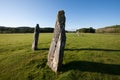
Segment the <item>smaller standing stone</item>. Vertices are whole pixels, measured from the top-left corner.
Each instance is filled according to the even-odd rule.
[[[77,36],[81,36],[80,35],[79,31],[76,32]]]
[[[38,41],[39,37],[40,27],[39,29],[39,24],[37,24],[34,30],[34,38],[32,46],[32,50],[37,50]]]

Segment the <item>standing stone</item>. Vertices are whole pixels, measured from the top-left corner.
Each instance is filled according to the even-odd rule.
[[[55,27],[53,36],[49,51],[48,58],[48,66],[55,72],[56,72],[61,68],[63,59],[64,51],[64,49],[66,41],[65,27],[65,23],[66,19],[64,14],[65,14],[64,10],[60,10],[62,11],[59,11],[57,17]]]
[[[80,35],[79,31],[76,32],[77,36],[81,36]]]
[[[38,41],[40,28],[39,29],[39,24],[37,24],[34,30],[34,38],[33,42],[32,47],[33,50],[37,50]]]

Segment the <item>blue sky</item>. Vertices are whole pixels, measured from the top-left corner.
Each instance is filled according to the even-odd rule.
[[[54,27],[57,13],[59,10],[63,10],[65,11],[66,21],[66,30],[75,30],[80,28],[87,27],[99,28],[112,25],[120,24],[120,0],[0,0],[0,26],[15,27],[25,26],[29,26],[33,27],[37,24],[39,24],[41,28],[42,27]]]

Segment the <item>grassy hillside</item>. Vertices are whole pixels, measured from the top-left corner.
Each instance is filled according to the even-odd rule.
[[[115,25],[111,26],[108,26],[104,28],[100,28],[95,31],[98,33],[120,33],[120,25]]]
[[[47,61],[47,56],[49,49],[50,43],[52,38],[52,34],[44,33],[40,34],[39,43],[39,50],[35,51],[31,51],[31,46],[33,38],[33,34],[0,34],[0,80],[120,80],[120,35],[118,34],[82,34],[78,37],[75,33],[71,33],[67,34],[67,39],[66,44],[64,57],[63,66],[59,73],[55,74],[56,73],[52,72],[50,68],[46,65]]]

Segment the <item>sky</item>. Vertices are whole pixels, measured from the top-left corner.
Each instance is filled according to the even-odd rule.
[[[82,28],[87,28],[92,27],[96,29],[99,28],[106,27],[104,26],[119,25],[120,23],[120,0],[0,0],[0,26],[13,27],[19,27],[24,26],[35,27],[37,23],[41,27],[52,27],[54,28],[56,20],[56,17],[59,10],[63,10],[65,11],[66,21],[66,30],[74,30]]]

